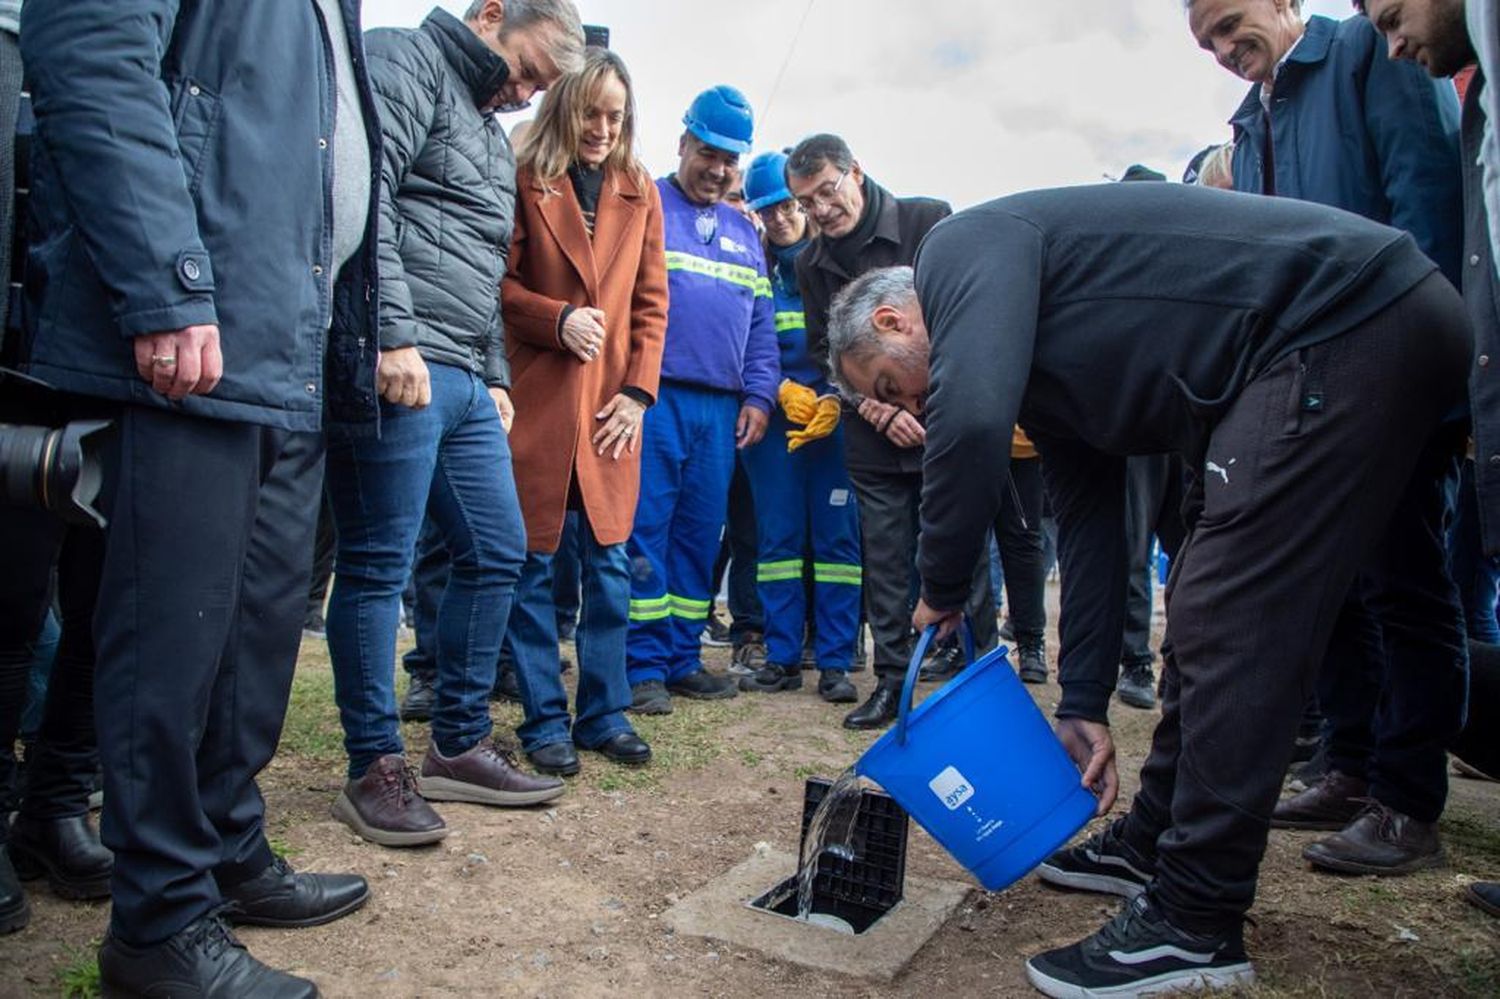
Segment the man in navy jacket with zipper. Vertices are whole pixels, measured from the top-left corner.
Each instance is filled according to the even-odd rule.
[[[116,438],[106,460],[103,505],[109,521],[94,618],[97,719],[105,786],[102,839],[115,852],[111,925],[98,954],[104,993],[282,997],[317,995],[314,985],[256,962],[228,931],[227,921],[292,926],[323,923],[361,906],[369,894],[363,878],[295,874],[268,846],[255,776],[275,752],[295,664],[322,472],[321,425],[327,419],[375,429],[375,258],[379,131],[364,70],[357,0],[140,0],[34,0],[25,5],[20,37],[36,113],[25,315],[30,370],[115,420]]]
[[[1226,68],[1253,84],[1235,117],[1234,189],[1327,204],[1409,232],[1450,281],[1459,285],[1463,224],[1457,100],[1451,82],[1432,79],[1415,65],[1389,61],[1379,35],[1366,18],[1302,18],[1297,0],[1190,0],[1189,21],[1193,35]],[[1308,846],[1304,855],[1317,866],[1348,873],[1403,874],[1441,861],[1436,824],[1446,798],[1446,747],[1462,726],[1468,665],[1459,628],[1444,606],[1424,603],[1420,594],[1454,586],[1448,578],[1445,524],[1458,471],[1450,460],[1437,478],[1414,480],[1414,492],[1403,498],[1421,525],[1403,549],[1408,568],[1390,579],[1396,590],[1377,590],[1366,576],[1357,576],[1331,640],[1317,690],[1329,771],[1303,792],[1278,804],[1272,823],[1287,828],[1324,830],[1336,834]]]

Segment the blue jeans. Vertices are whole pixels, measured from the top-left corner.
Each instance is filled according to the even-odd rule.
[[[582,591],[581,612],[575,636],[579,672],[575,719],[570,728],[567,697],[561,678],[553,584],[554,561],[559,557],[551,553],[529,552],[523,568],[508,632],[514,644],[517,677],[526,717],[516,731],[526,752],[571,739],[585,748],[594,748],[616,734],[634,730],[623,713],[633,697],[626,676],[625,647],[630,598],[630,562],[623,544],[599,545],[584,514],[577,517],[577,540]]]
[[[566,515],[558,549],[553,557],[552,574],[553,581],[552,593],[559,630],[565,625],[576,625],[580,610],[581,564],[581,551],[579,537],[581,514],[576,511],[569,511]]]
[[[441,531],[451,567],[436,618],[436,705],[432,723],[433,743],[445,757],[462,753],[490,734],[488,697],[493,685],[498,654],[524,556],[524,530],[513,479],[509,447],[494,404],[479,378],[458,367],[429,363],[432,402],[419,410],[382,402],[382,433],[379,439],[329,435],[326,488],[333,507],[338,538],[335,579],[327,615],[328,642],[351,777],[358,778],[379,756],[402,752],[394,688],[395,647],[400,605],[424,511]]]

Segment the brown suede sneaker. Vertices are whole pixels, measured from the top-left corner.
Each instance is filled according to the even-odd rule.
[[[428,749],[422,767],[419,787],[423,796],[432,800],[453,801],[502,806],[525,806],[553,800],[565,791],[565,783],[558,778],[534,776],[519,770],[515,755],[491,739],[485,739],[457,757],[444,757],[434,746]]]
[[[1271,816],[1271,827],[1285,829],[1335,831],[1344,830],[1367,806],[1368,782],[1331,769],[1327,774],[1300,793],[1278,801]]]
[[[1436,822],[1421,822],[1372,800],[1367,809],[1344,830],[1309,845],[1303,851],[1304,858],[1314,866],[1340,873],[1379,875],[1401,875],[1441,865],[1445,860]]]
[[[368,841],[391,847],[423,845],[439,841],[447,835],[448,829],[443,820],[418,793],[415,775],[400,754],[390,754],[378,758],[359,780],[349,780],[332,807],[332,814]]]

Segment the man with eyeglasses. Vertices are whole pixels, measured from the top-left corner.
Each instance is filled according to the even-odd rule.
[[[733,680],[704,670],[699,639],[713,598],[713,567],[724,525],[736,451],[756,444],[764,435],[780,378],[771,292],[759,237],[751,223],[724,200],[738,179],[739,157],[751,149],[754,115],[747,99],[735,88],[721,84],[698,94],[684,116],[677,172],[659,181],[670,303],[658,395],[646,414],[642,432],[641,496],[628,546],[632,566],[627,665],[635,714],[667,714],[673,710],[672,695],[703,700],[731,698],[738,694]]]
[[[845,717],[844,726],[859,729],[881,728],[895,719],[909,646],[909,600],[925,434],[921,423],[913,414],[872,399],[844,399],[845,459],[858,502],[864,543],[864,602],[872,631],[877,687],[865,703]],[[819,133],[799,142],[786,163],[786,182],[795,202],[820,230],[797,260],[796,271],[803,299],[809,354],[820,369],[827,374],[827,317],[834,294],[854,279],[873,268],[911,264],[922,237],[952,211],[947,202],[921,197],[897,198],[866,175],[842,137]]]

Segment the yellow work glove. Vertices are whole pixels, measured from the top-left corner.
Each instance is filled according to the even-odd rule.
[[[779,386],[778,397],[781,406],[789,421],[798,425],[805,425],[815,416],[818,399],[816,394],[811,388],[786,378]]]
[[[828,436],[838,425],[841,411],[839,399],[834,395],[826,395],[817,398],[814,416],[806,423],[805,429],[788,431],[788,452],[794,452],[808,442]]]

